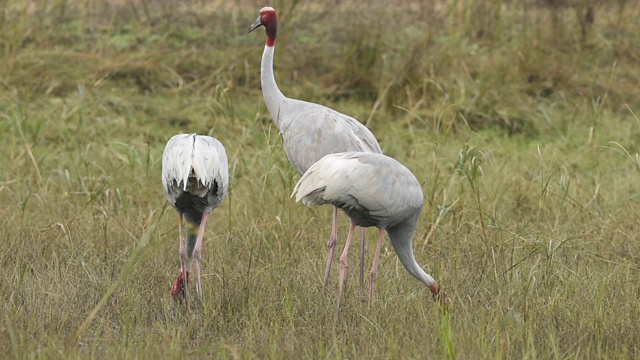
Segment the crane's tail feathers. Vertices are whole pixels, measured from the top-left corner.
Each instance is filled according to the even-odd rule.
[[[291,199],[295,196],[295,201],[298,202],[302,200],[302,203],[307,206],[310,207],[326,204],[328,201],[324,198],[325,186],[319,187],[309,186],[309,184],[305,182],[299,181],[291,195]]]
[[[190,185],[190,178],[195,179],[197,184],[210,189],[215,182],[225,192],[228,186],[228,162],[224,146],[217,140],[209,136],[200,136],[196,134],[179,134],[172,137],[168,142],[163,153],[163,184],[166,191],[170,185],[175,186],[184,191],[188,191]]]
[[[320,188],[313,191],[303,196],[298,195],[296,201],[302,200],[303,204],[309,207],[317,206],[322,205],[329,202],[324,198],[324,192],[325,188]]]
[[[332,203],[346,193],[352,185],[353,181],[343,172],[353,166],[353,160],[358,158],[352,153],[336,153],[327,155],[310,167],[301,178],[295,186],[292,196],[296,194],[296,202],[301,200],[308,207]]]

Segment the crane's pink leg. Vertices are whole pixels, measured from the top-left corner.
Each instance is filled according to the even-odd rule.
[[[337,244],[337,229],[338,211],[338,207],[333,207],[333,213],[332,228],[330,237],[327,244],[328,248],[328,253],[325,271],[324,277],[323,290],[323,294],[325,293],[328,285],[333,255]]]
[[[343,252],[340,258],[339,276],[338,293],[336,305],[336,311],[334,317],[334,326],[337,322],[342,294],[344,280],[348,266],[348,262],[347,257],[349,246],[356,226],[352,223],[350,226],[347,238]]]
[[[365,294],[364,285],[364,269],[365,251],[366,229],[367,228],[363,227],[361,229],[361,243],[360,266],[360,289],[359,294],[360,298],[364,301]]]
[[[177,284],[178,286],[178,294],[173,294],[174,300],[182,296],[181,291],[184,295],[185,305],[188,306],[188,291],[187,262],[188,258],[186,252],[186,241],[184,225],[184,217],[183,213],[179,212],[179,257],[181,265],[181,273],[177,282],[182,282]],[[181,275],[184,280],[180,280],[180,277]]]
[[[380,227],[379,232],[378,239],[374,257],[372,268],[370,272],[370,291],[369,298],[370,304],[373,299],[375,292],[375,281],[377,273],[377,270],[379,262],[379,255],[381,250],[381,246],[384,238],[385,229],[381,228]]]
[[[203,306],[201,280],[201,251],[203,239],[205,231],[206,222],[209,215],[209,212],[204,212],[199,226],[197,238],[193,253],[194,262],[193,266],[196,277],[196,290],[198,295],[198,299],[201,306]]]

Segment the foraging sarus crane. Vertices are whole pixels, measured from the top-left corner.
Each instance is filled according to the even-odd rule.
[[[356,152],[348,152],[327,155],[308,169],[296,185],[291,196],[309,206],[329,204],[344,211],[352,221],[343,252],[340,258],[339,279],[335,318],[337,320],[347,265],[347,254],[355,226],[367,227],[376,226],[379,230],[378,239],[370,275],[370,300],[374,297],[376,276],[382,242],[386,231],[400,261],[408,272],[427,286],[433,295],[447,306],[451,301],[440,289],[436,281],[419,266],[414,257],[412,241],[416,226],[423,204],[423,195],[419,182],[411,171],[394,159],[381,154]]]
[[[248,28],[250,32],[263,25],[266,30],[266,41],[261,62],[261,82],[263,97],[268,110],[283,139],[283,144],[287,157],[296,171],[301,175],[305,173],[308,168],[327,154],[351,151],[368,152],[381,154],[382,152],[377,140],[370,130],[353,118],[322,105],[285,97],[276,84],[273,68],[273,63],[277,30],[277,18],[276,11],[271,7],[264,7],[260,10],[258,19]],[[338,209],[334,207],[333,212],[331,234],[327,244],[328,252],[323,285],[323,292],[327,288],[330,270],[334,252],[337,242],[337,227]],[[364,251],[365,231],[363,227],[362,232],[361,249],[360,288],[363,292],[362,280],[364,272]]]
[[[180,246],[179,255],[181,266],[179,276],[172,288],[172,295],[175,301],[183,299],[188,305],[188,292],[189,272],[192,265],[196,276],[196,289],[200,305],[202,305],[201,266],[201,252],[206,223],[210,213],[219,206],[227,193],[229,180],[227,156],[223,145],[215,138],[193,134],[180,134],[172,137],[168,142],[163,152],[162,165],[162,181],[165,195],[170,204],[179,212],[179,236]],[[187,224],[185,237],[184,219]]]

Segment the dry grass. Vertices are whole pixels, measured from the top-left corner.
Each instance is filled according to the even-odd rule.
[[[640,73],[639,9],[621,1],[612,4],[590,0],[531,2],[482,1],[302,2],[283,0],[272,3],[281,16],[275,74],[285,94],[327,104],[365,121],[379,138],[384,152],[406,164],[422,180],[426,204],[415,241],[416,257],[455,300],[451,314],[440,314],[426,289],[405,272],[386,243],[380,266],[377,298],[371,306],[358,302],[356,267],[352,266],[338,328],[331,330],[334,294],[321,295],[326,240],[330,226],[330,208],[307,209],[288,198],[298,177],[288,163],[259,91],[259,63],[264,37],[246,31],[263,2],[77,1],[25,2],[5,0],[0,5],[0,140],[0,266],[0,345],[12,358],[203,358],[636,358],[639,354],[640,243],[638,237],[640,123],[637,90]],[[178,131],[211,134],[225,143],[230,160],[231,190],[223,206],[215,211],[204,242],[204,311],[186,311],[174,305],[168,290],[178,271],[176,215],[165,203],[159,178],[161,153],[166,140]],[[342,217],[341,237],[346,234],[346,219]]]

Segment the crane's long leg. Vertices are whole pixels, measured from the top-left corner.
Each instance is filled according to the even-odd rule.
[[[352,223],[350,226],[347,238],[343,252],[340,258],[339,277],[338,292],[336,304],[336,309],[334,317],[334,327],[337,322],[339,311],[344,281],[348,264],[347,256],[350,243],[354,233],[355,225]]]
[[[206,224],[207,219],[210,213],[208,212],[204,212],[199,226],[197,238],[193,253],[194,262],[193,266],[196,277],[196,290],[198,295],[198,299],[202,307],[203,303],[202,297],[201,276],[201,250]]]
[[[328,285],[333,255],[337,244],[337,229],[338,211],[338,207],[333,207],[332,225],[332,229],[330,237],[327,244],[328,248],[328,253],[325,271],[324,277],[323,290],[323,294],[325,293]]]
[[[188,307],[188,289],[187,262],[188,258],[186,252],[186,239],[184,225],[184,216],[182,212],[179,212],[179,240],[180,244],[179,251],[179,255],[181,266],[181,276],[183,276],[183,284],[185,305]]]
[[[373,264],[370,273],[370,291],[369,298],[370,304],[373,299],[375,292],[375,281],[377,273],[377,270],[379,262],[379,257],[382,243],[384,238],[384,234],[385,230],[382,228],[380,228],[379,231],[377,244],[375,252]]]
[[[365,293],[364,286],[364,269],[365,251],[366,229],[367,228],[363,227],[361,229],[361,243],[360,266],[360,288],[359,295],[362,301],[363,300],[364,300],[365,295],[363,294]]]

